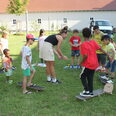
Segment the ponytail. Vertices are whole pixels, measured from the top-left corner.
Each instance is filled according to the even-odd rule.
[[[45,31],[44,29],[40,29],[39,36],[40,38],[42,35]]]
[[[68,26],[65,26],[64,28],[60,30],[59,34],[67,33],[68,31]]]

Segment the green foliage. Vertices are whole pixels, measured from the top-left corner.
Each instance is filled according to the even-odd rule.
[[[7,27],[5,26],[0,26],[0,32],[7,31]]]
[[[27,4],[28,4],[29,0],[9,0],[9,3],[7,9],[8,13],[13,14],[20,15],[24,13],[25,13]]]

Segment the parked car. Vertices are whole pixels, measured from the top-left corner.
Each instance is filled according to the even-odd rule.
[[[98,19],[100,20],[95,20],[92,18],[90,18],[91,22],[90,23],[90,27],[92,30],[92,27],[96,25],[99,26],[100,31],[101,31],[106,34],[113,34],[113,27],[110,22],[109,20],[104,20],[100,19],[102,20]]]

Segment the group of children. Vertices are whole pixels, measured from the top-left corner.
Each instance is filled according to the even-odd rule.
[[[104,71],[108,77],[108,75],[110,75],[112,80],[115,76],[116,58],[116,45],[112,38],[108,35],[105,35],[100,31],[98,26],[94,26],[93,29],[93,35],[89,28],[84,28],[82,32],[82,34],[84,38],[84,42],[82,43],[79,41],[81,41],[79,37],[77,35],[76,37],[78,31],[75,32],[75,29],[73,32],[74,36],[70,38],[70,44],[72,48],[72,55],[71,53],[72,59],[72,66],[73,68],[74,60],[74,56],[78,58],[81,53],[82,56],[82,59],[80,63],[80,66],[82,66],[81,79],[84,89],[84,91],[79,94],[82,96],[92,96],[93,94],[93,80],[94,72],[99,69],[101,70],[99,71]],[[79,43],[75,45],[75,41],[78,41]],[[106,64],[106,58],[108,55],[108,60]],[[74,47],[75,47],[75,52],[74,50],[73,46]],[[79,53],[80,51],[80,54]]]
[[[84,43],[78,35],[79,31],[77,30],[73,30],[73,36],[70,38],[69,43],[71,47],[71,54],[72,60],[71,65],[73,69],[74,64],[74,60],[76,56],[77,58],[77,68],[81,66],[82,66],[81,78],[82,84],[84,88],[84,91],[79,94],[82,96],[92,96],[93,94],[93,79],[95,70],[100,66],[101,66],[103,70],[106,69],[106,75],[110,74],[113,79],[115,75],[116,59],[116,48],[115,44],[109,35],[105,35],[100,31],[98,26],[94,26],[93,31],[94,29],[94,31],[93,35],[91,31],[89,28],[85,28],[82,30],[82,34],[84,39]],[[60,59],[67,60],[68,58],[61,53],[60,46],[61,44],[63,39],[67,37],[67,31],[66,29],[62,29],[60,33],[55,35],[45,36],[45,31],[41,28],[40,32],[38,44],[39,46],[39,56],[41,60],[42,64],[43,63],[45,62],[47,66],[46,69],[47,78],[47,82],[57,83],[61,83],[56,79],[56,76],[54,68],[54,52],[58,57]],[[26,34],[26,43],[23,47],[21,51],[22,60],[21,65],[22,70],[23,74],[23,84],[22,86],[24,95],[25,94],[30,94],[31,92],[27,90],[26,86],[35,86],[32,82],[35,72],[35,70],[31,63],[32,61],[32,53],[30,47],[33,43],[35,39],[34,35],[30,34]],[[7,82],[12,83],[12,82],[13,81],[8,78],[12,75],[12,59],[9,52],[8,45],[7,34],[3,33],[2,37],[0,40],[0,47],[2,58],[3,65],[5,70],[6,78]],[[81,61],[78,59],[81,53],[82,57]],[[108,62],[106,65],[106,56],[108,56]],[[52,47],[57,46],[58,46],[56,50]],[[110,72],[108,72],[109,67],[110,68],[111,68]],[[29,79],[28,83],[27,81],[28,77]]]

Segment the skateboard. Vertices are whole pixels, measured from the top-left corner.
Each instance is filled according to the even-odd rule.
[[[97,89],[99,90],[94,90],[93,92],[93,96],[86,97],[79,95],[75,97],[80,100],[85,101],[94,97],[99,96],[105,93],[103,90],[104,89]]]
[[[0,73],[4,73],[5,72],[5,68],[1,68],[0,71]],[[12,66],[12,69],[13,71],[17,69],[16,68],[15,66]]]
[[[33,85],[31,86],[27,86],[28,88],[33,89],[39,91],[43,91],[45,87],[42,87],[37,85]],[[22,82],[18,82],[17,85],[22,86]]]
[[[70,66],[65,66],[64,69],[80,69],[82,67],[78,66],[73,66],[73,67],[69,65]]]

